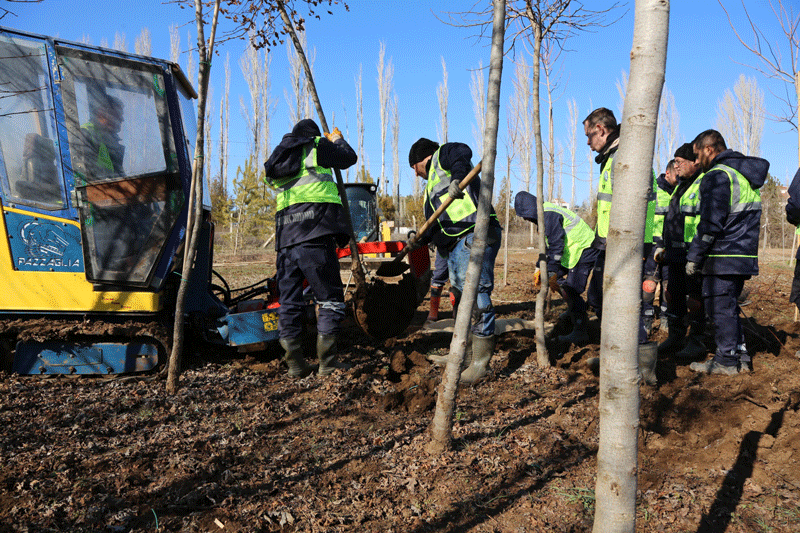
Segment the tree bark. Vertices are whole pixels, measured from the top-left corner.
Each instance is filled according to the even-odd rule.
[[[604,302],[601,344],[600,390],[599,394],[600,434],[596,488],[596,510],[593,533],[631,533],[635,531],[637,455],[637,441],[639,425],[638,350],[637,332],[641,302],[642,253],[648,194],[652,181],[652,168],[658,110],[665,72],[669,16],[669,0],[636,0],[635,19],[629,86],[625,99],[619,147],[614,160],[614,200],[611,208],[604,282]]]
[[[532,89],[534,132],[534,143],[536,152],[537,172],[537,184],[538,242],[539,255],[537,261],[540,270],[541,280],[541,286],[536,301],[534,322],[537,354],[537,362],[540,367],[550,367],[549,354],[546,347],[544,324],[545,307],[549,288],[547,272],[544,206],[544,172],[541,127],[540,84],[540,63],[542,43],[542,23],[529,6],[528,15],[534,34],[533,55],[533,76]]]
[[[169,361],[166,391],[171,394],[176,393],[179,387],[180,370],[184,340],[184,315],[189,283],[193,273],[203,215],[202,201],[203,197],[204,126],[210,69],[220,5],[220,0],[215,1],[211,30],[208,47],[205,42],[201,0],[195,0],[195,10],[198,35],[199,67],[198,79],[199,83],[197,118],[198,122],[189,201],[187,211],[187,228],[181,280],[177,294],[174,324],[173,343]]]
[[[462,364],[464,357],[472,310],[476,300],[482,262],[489,228],[498,132],[501,78],[502,74],[505,21],[505,0],[496,0],[494,4],[492,41],[488,96],[488,110],[483,142],[482,177],[475,234],[461,300],[450,348],[450,355],[442,381],[439,387],[435,412],[431,427],[431,440],[425,449],[430,453],[441,453],[451,448],[454,405]]]

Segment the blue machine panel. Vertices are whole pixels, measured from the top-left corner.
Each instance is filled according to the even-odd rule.
[[[248,312],[229,314],[223,319],[227,321],[228,340],[230,346],[241,346],[251,344],[276,340],[279,338],[278,325],[278,315],[276,310],[270,309]]]
[[[5,211],[6,224],[14,268],[21,271],[84,272],[80,229],[72,224],[62,223],[28,214]]]
[[[140,372],[152,369],[158,364],[158,345],[143,342],[78,344],[52,341],[44,342],[22,341],[17,344],[11,371],[24,375],[55,374],[112,374],[130,372]]]

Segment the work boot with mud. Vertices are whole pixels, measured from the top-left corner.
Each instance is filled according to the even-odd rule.
[[[330,375],[335,369],[347,370],[351,369],[352,365],[336,361],[336,347],[337,335],[317,335],[317,353],[319,364],[318,371],[318,375],[323,376]]]
[[[583,346],[589,343],[590,340],[588,332],[588,316],[584,313],[575,315],[573,324],[574,324],[572,332],[567,335],[559,336],[557,339],[559,343],[573,344],[577,346]]]
[[[488,373],[489,365],[495,346],[495,335],[483,337],[472,335],[472,356],[471,363],[461,374],[460,383],[470,385],[474,384],[485,377]]]
[[[705,356],[708,352],[703,340],[704,336],[702,333],[701,326],[695,323],[691,326],[689,335],[687,341],[686,346],[681,350],[675,354],[675,358],[679,360],[695,360],[700,359]]]
[[[296,337],[294,338],[281,338],[279,342],[286,352],[283,359],[286,363],[289,369],[288,373],[290,377],[301,378],[308,376],[312,371],[312,367],[305,362],[303,355],[302,337]]]
[[[713,358],[703,362],[695,362],[690,365],[690,370],[697,372],[709,374],[723,375],[730,376],[737,375],[739,372],[737,365],[727,366],[718,362]]]
[[[679,350],[683,342],[686,335],[687,329],[678,319],[668,319],[668,338],[657,346],[658,354],[670,354]]]
[[[657,385],[657,380],[656,373],[655,373],[658,355],[658,345],[654,342],[650,342],[638,345],[638,359],[639,371],[642,381],[650,385]]]

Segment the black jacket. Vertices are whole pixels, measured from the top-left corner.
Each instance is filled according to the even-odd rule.
[[[794,226],[800,226],[800,169],[798,169],[788,189],[788,200],[785,208],[787,221]],[[798,248],[796,257],[800,259],[800,246]]]
[[[322,136],[319,129],[312,119],[304,119],[297,123],[291,133],[286,134],[265,163],[267,181],[295,175],[301,170],[303,147],[313,143],[316,137],[321,137],[317,146],[317,165],[325,168],[346,169],[357,162],[357,155],[344,139],[339,139],[333,142]],[[347,242],[350,231],[346,226],[342,204],[309,202],[291,205],[276,213],[276,250],[327,235],[336,237],[338,246],[344,246]]]

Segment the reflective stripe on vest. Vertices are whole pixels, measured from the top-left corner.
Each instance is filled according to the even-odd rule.
[[[276,195],[276,210],[280,211],[292,205],[303,203],[328,203],[341,204],[336,184],[333,180],[331,169],[317,166],[317,148],[320,138],[316,137],[313,142],[313,146],[307,151],[310,144],[303,147],[303,164],[297,175],[273,180],[273,186],[281,191]]]
[[[750,212],[759,212],[759,218],[762,210],[761,198],[759,189],[753,189],[748,180],[738,171],[726,165],[720,164],[716,164],[711,170],[719,170],[725,172],[728,176],[731,184],[730,205],[729,215]],[[757,254],[717,254],[709,253],[707,257],[747,257],[758,258]]]
[[[562,220],[563,228],[566,234],[563,252],[560,261],[561,265],[568,269],[574,268],[577,264],[583,252],[586,248],[590,247],[594,239],[594,233],[585,221],[572,211],[548,202],[544,202],[544,212],[555,212],[562,215]]]
[[[437,149],[432,158],[425,192],[425,200],[434,212],[449,196],[446,191],[451,180],[451,172],[442,168],[439,159],[440,149]],[[458,232],[452,233],[445,230],[445,225],[450,226],[450,224],[442,224],[449,222],[458,223],[477,212],[476,206],[468,192],[465,192],[464,198],[453,201],[437,221],[442,232],[447,236],[456,237],[472,229],[472,227],[462,228]]]
[[[684,217],[684,243],[690,243],[694,238],[699,220],[700,188],[701,180],[705,173],[701,173],[687,189],[681,197],[679,201],[680,212]]]

